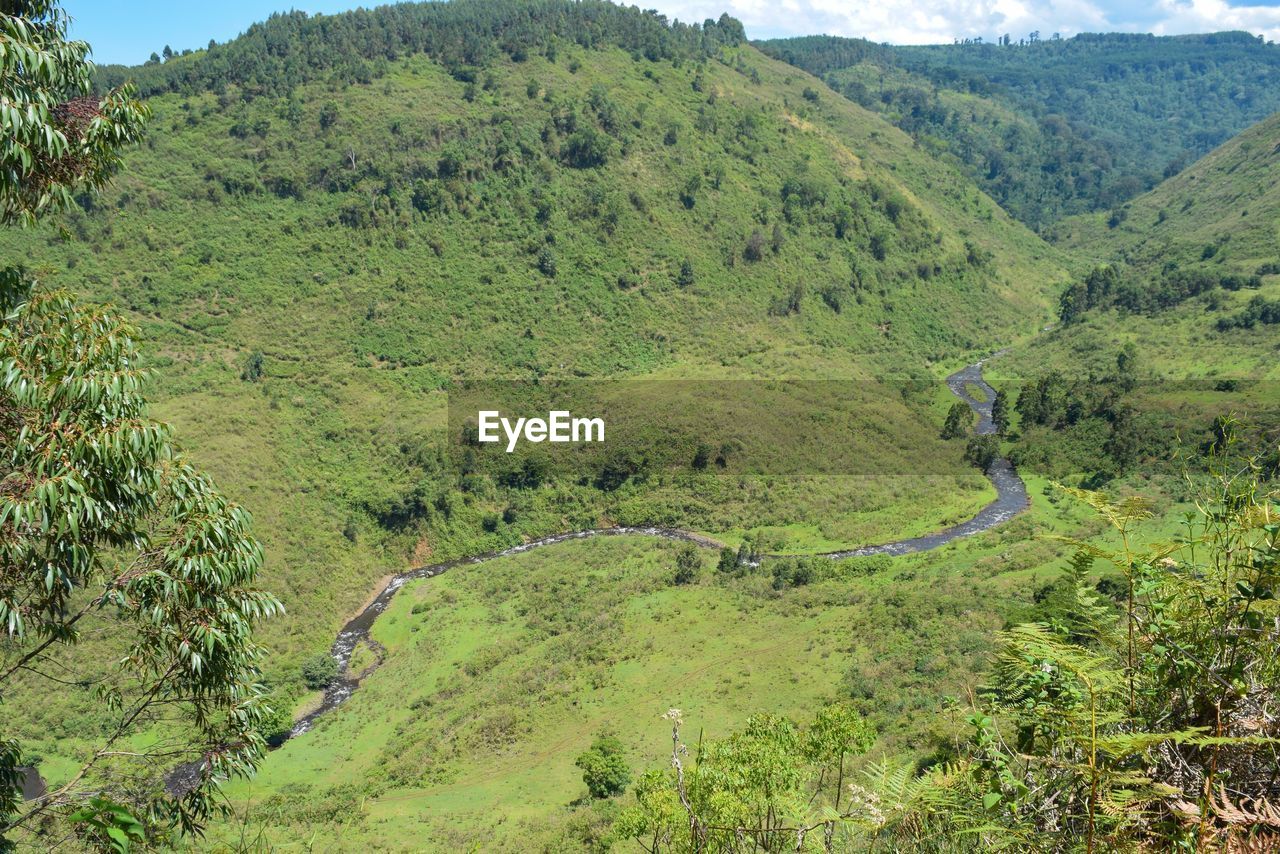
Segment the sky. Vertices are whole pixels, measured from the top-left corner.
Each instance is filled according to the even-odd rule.
[[[1129,31],[1171,34],[1243,29],[1280,43],[1280,0],[632,0],[639,5],[685,21],[700,21],[726,11],[743,21],[750,38],[826,33],[896,43],[949,43],[955,39],[981,37],[989,42],[1008,32],[1015,40],[1037,30],[1044,39],[1058,32],[1065,38],[1080,32]],[[175,3],[171,0],[64,0],[64,6],[73,18],[72,36],[91,42],[98,63],[138,64],[168,45],[177,51],[206,46],[209,40],[226,41],[277,10],[298,9],[311,13],[333,13],[361,5],[355,0],[219,0],[215,2]]]

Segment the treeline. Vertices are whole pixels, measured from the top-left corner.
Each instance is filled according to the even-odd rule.
[[[1173,174],[1238,131],[1280,109],[1280,50],[1246,33],[1219,33],[1202,36],[1159,37],[1125,34],[1087,35],[1026,44],[966,44],[931,46],[889,46],[858,39],[811,37],[760,42],[763,51],[824,78],[833,88],[867,108],[881,113],[932,151],[954,159],[1012,215],[1039,229],[1069,214],[1113,208]]]
[[[1180,269],[1171,261],[1159,275],[1147,283],[1123,278],[1115,266],[1107,265],[1096,267],[1085,278],[1070,285],[1059,299],[1059,317],[1063,323],[1069,324],[1080,320],[1086,312],[1096,309],[1117,308],[1132,312],[1153,313],[1173,307],[1189,299],[1221,289],[1229,291],[1261,288],[1261,277],[1218,272],[1204,269]],[[1252,322],[1275,322],[1263,319],[1266,311],[1252,316]]]
[[[742,23],[726,15],[699,25],[673,22],[658,13],[596,0],[457,0],[447,3],[408,3],[358,10],[330,16],[292,12],[276,14],[226,44],[210,43],[207,49],[139,67],[105,66],[99,69],[96,83],[105,90],[132,79],[142,94],[218,92],[233,84],[250,94],[287,95],[294,87],[318,79],[339,84],[370,81],[385,71],[386,64],[407,55],[422,53],[450,68],[484,67],[504,56],[519,62],[533,52],[554,56],[558,39],[586,47],[617,46],[652,60],[702,57],[745,39]]]
[[[1258,294],[1251,299],[1244,309],[1230,316],[1219,318],[1217,325],[1218,331],[1226,331],[1237,328],[1250,329],[1259,324],[1266,325],[1280,324],[1280,300],[1269,300]]]
[[[1019,467],[1061,475],[1074,471],[1090,471],[1090,483],[1099,483],[1132,469],[1139,462],[1165,453],[1164,440],[1169,428],[1156,414],[1140,410],[1128,398],[1141,380],[1138,351],[1130,343],[1117,354],[1113,371],[1072,378],[1055,369],[1022,383],[1013,408],[1020,418],[1010,457]]]

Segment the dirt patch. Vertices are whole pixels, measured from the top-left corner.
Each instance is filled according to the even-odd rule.
[[[432,545],[427,537],[423,537],[415,545],[411,558],[413,567],[419,567],[424,566],[431,562],[433,556],[434,550]]]

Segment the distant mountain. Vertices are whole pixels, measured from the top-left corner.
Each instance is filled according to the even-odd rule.
[[[960,166],[1008,210],[1030,226],[1040,229],[1066,215],[1112,208],[1158,183],[1239,131],[1280,109],[1280,48],[1243,32],[1163,37],[1126,34],[1084,35],[1024,43],[888,46],[859,40],[820,36],[762,42],[759,46],[766,52],[823,77],[833,87],[912,134],[921,145]]]

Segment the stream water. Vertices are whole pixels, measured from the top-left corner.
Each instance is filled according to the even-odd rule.
[[[652,527],[616,527],[555,534],[502,550],[425,566],[396,575],[359,614],[350,620],[338,634],[329,652],[336,661],[339,675],[325,691],[320,705],[295,723],[287,738],[307,732],[318,719],[344,703],[382,660],[383,649],[369,636],[374,622],[384,612],[397,592],[409,581],[433,577],[456,567],[472,565],[572,540],[606,536],[638,535],[690,542],[709,548],[719,548],[721,544],[702,535],[674,528]],[[898,555],[929,550],[995,527],[1024,510],[1029,502],[1025,484],[1007,459],[998,458],[986,473],[998,497],[969,519],[942,530],[917,537],[822,554],[832,559],[874,555]],[[945,380],[952,393],[968,404],[978,417],[976,434],[993,434],[992,407],[996,391],[982,378],[983,359],[952,374]],[[200,779],[202,761],[181,764],[166,779],[166,786],[173,795],[190,790]],[[347,672],[354,652],[363,640],[375,652],[375,662],[356,675]],[[982,390],[983,400],[970,395],[969,386]]]

